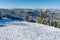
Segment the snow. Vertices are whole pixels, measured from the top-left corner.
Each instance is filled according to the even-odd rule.
[[[60,40],[60,29],[58,28],[53,27],[41,24],[34,23],[22,21],[13,21],[9,22],[6,22],[4,27],[0,27],[0,40]]]

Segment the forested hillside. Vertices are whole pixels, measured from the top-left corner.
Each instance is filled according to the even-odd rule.
[[[47,25],[52,26],[58,27],[59,29],[60,25],[60,10],[56,9],[24,9],[20,8],[22,9],[0,9],[0,19],[2,19],[2,17],[9,18],[13,20],[21,20],[25,21],[38,23]]]

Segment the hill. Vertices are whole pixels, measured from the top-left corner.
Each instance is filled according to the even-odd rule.
[[[60,29],[53,27],[41,24],[34,23],[22,21],[14,21],[12,22],[8,22],[4,23],[7,24],[3,27],[0,27],[0,40],[60,40]]]

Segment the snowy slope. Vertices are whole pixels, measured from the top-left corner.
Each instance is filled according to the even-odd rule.
[[[22,22],[16,21],[12,21],[14,22],[6,22],[4,27],[0,27],[0,40],[60,40],[60,29],[48,26],[40,24],[27,22],[21,21]]]

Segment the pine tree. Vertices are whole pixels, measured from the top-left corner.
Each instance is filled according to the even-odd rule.
[[[37,20],[36,22],[39,23],[44,24],[45,21],[44,20],[48,17],[47,13],[46,13],[42,11],[41,10],[40,16]]]
[[[23,20],[26,21],[28,20],[28,16],[30,16],[28,14],[24,14],[23,16]]]
[[[58,22],[54,21],[55,22],[52,22],[51,26],[57,27],[58,26]]]

